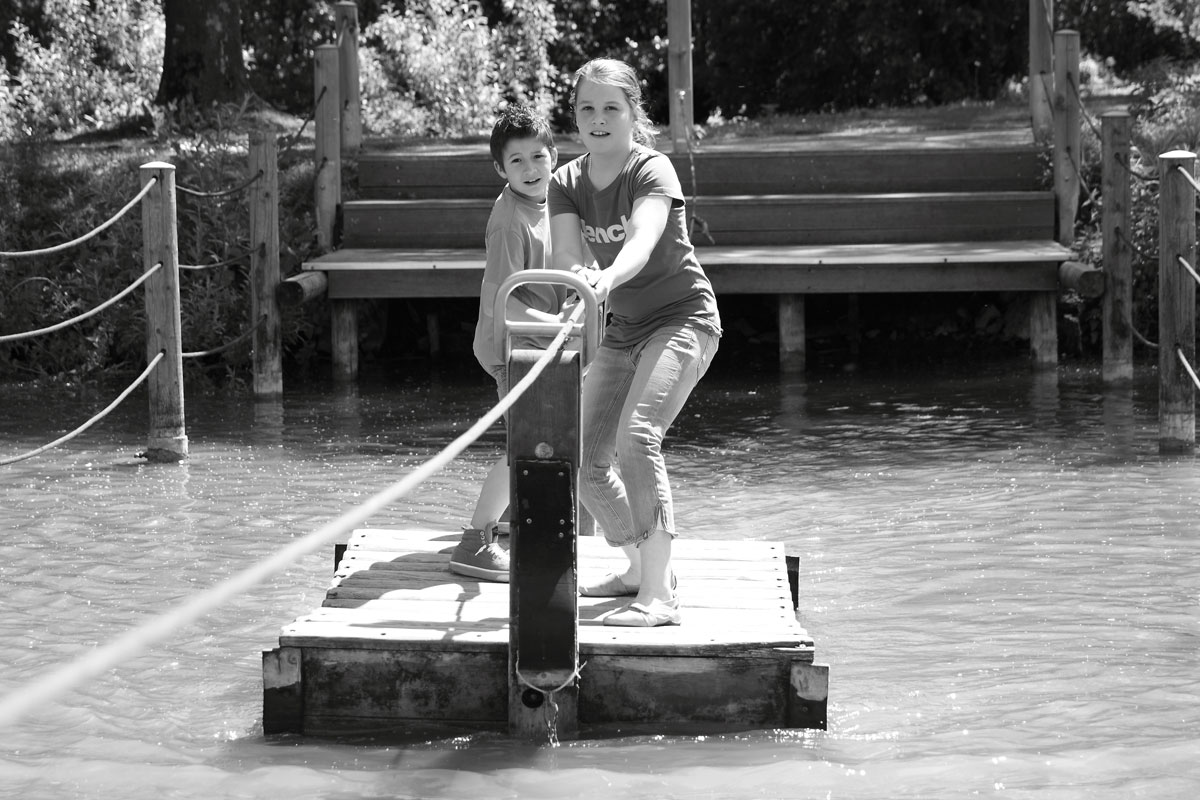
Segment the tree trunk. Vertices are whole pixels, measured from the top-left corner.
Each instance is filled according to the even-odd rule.
[[[190,100],[197,105],[206,106],[214,102],[239,102],[246,90],[246,76],[242,53],[241,26],[241,0],[163,0],[166,34],[162,75],[155,103],[162,105],[175,101]]]

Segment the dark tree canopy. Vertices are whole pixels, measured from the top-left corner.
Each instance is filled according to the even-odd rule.
[[[242,54],[241,20],[242,0],[164,0],[164,13],[166,30],[162,76],[155,102],[161,104],[179,101],[191,101],[198,105],[208,105],[215,102],[239,102],[247,89],[246,72]]]

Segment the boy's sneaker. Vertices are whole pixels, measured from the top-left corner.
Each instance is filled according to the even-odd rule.
[[[497,523],[491,523],[483,529],[464,528],[462,539],[455,548],[450,558],[449,569],[454,573],[483,580],[502,582],[509,582],[510,556],[495,540],[497,535]]]

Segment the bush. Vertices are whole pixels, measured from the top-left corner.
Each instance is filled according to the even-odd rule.
[[[150,0],[115,0],[97,5],[87,0],[46,0],[43,10],[46,42],[41,41],[24,22],[14,22],[11,34],[17,63],[6,97],[0,96],[0,110],[4,110],[14,133],[30,136],[62,131],[109,127],[143,113],[148,99],[153,96],[161,70],[163,43],[163,19],[157,3]]]

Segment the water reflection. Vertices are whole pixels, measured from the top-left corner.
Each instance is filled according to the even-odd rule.
[[[1200,483],[1194,459],[1159,457],[1153,375],[1121,388],[1105,387],[1096,371],[1063,368],[1046,376],[1019,363],[937,373],[790,376],[717,370],[705,378],[668,439],[667,452],[684,536],[778,540],[800,560],[801,616],[832,672],[829,733],[762,731],[706,735],[638,730],[548,750],[478,732],[423,741],[269,739],[261,736],[261,651],[275,646],[280,626],[319,605],[331,572],[330,553],[315,555],[7,731],[0,753],[0,794],[35,798],[290,797],[306,798],[563,796],[590,798],[752,797],[957,798],[971,794],[1191,798],[1200,787],[1194,723],[1200,716],[1200,680],[1194,670],[1200,567],[1195,503]],[[289,390],[281,402],[257,403],[239,396],[188,397],[190,462],[147,466],[131,456],[145,443],[145,403],[139,402],[54,454],[0,472],[0,527],[6,546],[0,569],[0,691],[7,692],[276,551],[398,478],[456,436],[493,401],[485,376],[466,371],[423,377],[386,375],[348,387],[320,384]],[[370,525],[458,528],[504,438],[499,425],[422,490],[372,519]],[[0,443],[11,452],[38,446],[85,417],[103,398],[0,389]]]

